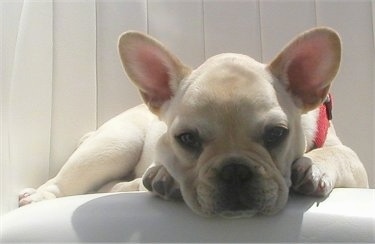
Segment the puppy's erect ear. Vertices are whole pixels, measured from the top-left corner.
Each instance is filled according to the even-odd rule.
[[[268,66],[269,69],[274,76],[281,81],[292,94],[298,106],[305,112],[313,109],[320,105],[326,97],[332,81],[336,74],[339,68],[341,56],[341,44],[340,39],[337,33],[331,29],[327,28],[315,28],[300,35],[290,43],[284,49]]]
[[[126,32],[120,36],[118,47],[120,56],[125,70],[129,77],[139,89],[143,99],[152,112],[158,113],[162,105],[173,97],[178,87],[181,80],[191,72],[191,70],[180,62],[177,57],[171,54],[161,43],[147,35],[137,32]]]

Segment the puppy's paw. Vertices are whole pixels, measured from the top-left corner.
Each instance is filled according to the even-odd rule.
[[[19,193],[19,207],[33,203],[45,200],[56,198],[56,196],[52,193],[45,191],[39,191],[32,188],[26,188]]]
[[[177,181],[168,173],[164,166],[158,165],[149,168],[146,172],[143,177],[143,185],[150,191],[163,198],[167,200],[181,200],[182,198],[179,185]]]
[[[328,196],[330,192],[331,192],[333,188],[333,184],[327,174],[323,172],[315,165],[313,163],[311,159],[307,157],[302,157],[294,162],[292,166],[292,174],[291,178],[292,182],[292,187],[294,191],[307,195],[322,197]]]

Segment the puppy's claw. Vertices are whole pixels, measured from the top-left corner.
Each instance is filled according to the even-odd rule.
[[[153,180],[155,177],[157,173],[159,168],[158,166],[156,166],[148,168],[144,175],[143,174],[142,182],[144,186],[147,190],[152,192],[153,188],[152,186]]]
[[[160,195],[165,196],[167,193],[169,186],[167,185],[169,185],[167,181],[162,179],[163,180],[157,181],[152,183],[152,187],[153,191],[157,192]]]
[[[23,190],[19,193],[18,198],[20,200],[21,200],[35,193],[36,191],[35,189],[31,188],[27,188]]]
[[[171,199],[177,200],[181,200],[183,199],[182,196],[180,189],[181,188],[174,188],[176,189],[172,189],[172,192],[171,190],[170,195]]]
[[[36,190],[32,188],[26,188],[19,193],[18,198],[19,203],[19,207],[26,205],[27,205],[33,202],[30,196],[33,194],[35,194]]]
[[[143,185],[150,191],[156,194],[164,199],[171,200],[178,200],[183,199],[178,184],[162,165],[158,165],[153,167],[152,167],[147,170],[143,177]]]
[[[49,192],[45,191],[38,191],[32,188],[26,188],[20,192],[18,197],[19,199],[19,207],[20,207],[33,203],[45,200],[50,199],[56,198],[57,197],[53,194]]]
[[[333,185],[330,180],[328,176],[323,172],[315,165],[312,163],[311,159],[305,157],[301,157],[303,158],[297,160],[292,166],[292,174],[291,178],[292,182],[292,187],[294,191],[307,195],[322,197],[328,196],[333,189]]]

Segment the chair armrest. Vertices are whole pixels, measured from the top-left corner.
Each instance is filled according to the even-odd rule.
[[[114,241],[129,242],[301,242],[318,242],[322,241],[335,242],[343,241],[352,242],[374,242],[375,204],[375,189],[335,189],[327,199],[320,199],[296,195],[292,195],[285,209],[275,216],[258,216],[251,218],[232,219],[199,217],[195,214],[182,202],[173,202],[165,201],[145,192],[135,193],[97,194],[75,196],[46,201],[26,206],[15,210],[3,216],[1,240],[6,242],[11,241],[84,242],[92,241],[99,242],[110,242]]]

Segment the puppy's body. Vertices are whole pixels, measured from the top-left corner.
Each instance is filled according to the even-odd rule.
[[[57,176],[36,190],[28,189],[20,195],[20,205],[51,198],[97,191],[101,192],[143,190],[143,186],[166,199],[177,199],[182,197],[189,207],[198,214],[209,216],[218,215],[232,216],[277,213],[286,203],[290,186],[304,194],[326,196],[335,187],[367,187],[367,177],[361,162],[353,151],[342,144],[336,135],[332,123],[329,128],[326,140],[322,148],[314,149],[314,141],[319,113],[319,106],[327,95],[331,82],[337,71],[340,57],[340,45],[337,35],[329,29],[317,29],[300,36],[268,65],[261,64],[246,56],[237,54],[223,54],[212,57],[194,71],[185,66],[159,43],[151,38],[138,33],[128,33],[122,36],[119,43],[120,54],[126,71],[139,88],[146,104],[129,110],[109,121],[96,131],[87,136],[60,171]]]

